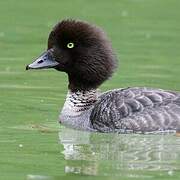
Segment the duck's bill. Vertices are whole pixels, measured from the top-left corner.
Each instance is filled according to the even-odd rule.
[[[59,63],[54,60],[51,54],[50,50],[49,50],[45,52],[32,63],[26,66],[26,70],[33,69],[43,69],[52,68],[56,67]]]

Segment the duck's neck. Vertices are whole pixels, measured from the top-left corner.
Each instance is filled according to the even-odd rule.
[[[98,91],[93,89],[94,90],[86,90],[71,92],[73,91],[69,90],[66,97],[66,100],[63,107],[62,112],[63,113],[65,113],[71,116],[77,116],[81,114],[83,112],[87,110],[97,101],[98,95]]]
[[[98,99],[98,95],[99,95],[98,91],[93,89],[94,90],[78,91],[73,92],[70,90],[68,91],[65,103],[61,112],[60,118],[60,122],[65,125],[67,125],[76,128],[83,129],[87,129],[89,125],[89,119],[91,111],[95,103]]]

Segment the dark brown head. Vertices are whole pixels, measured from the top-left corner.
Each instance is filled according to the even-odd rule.
[[[59,71],[63,71],[67,73],[69,78],[69,87],[72,91],[81,90],[87,90],[91,89],[96,88],[103,82],[109,78],[112,74],[116,66],[116,58],[112,50],[111,44],[108,40],[104,32],[99,28],[93,25],[91,25],[85,22],[72,20],[63,20],[56,25],[50,33],[48,40],[48,47],[47,51],[40,56],[36,61],[31,64],[27,66],[27,69],[33,69],[48,68],[52,67]]]

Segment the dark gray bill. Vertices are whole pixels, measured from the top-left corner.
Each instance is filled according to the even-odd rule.
[[[45,52],[32,63],[26,66],[26,70],[33,69],[39,69],[52,68],[58,65],[59,63],[54,60],[51,54],[51,49]]]

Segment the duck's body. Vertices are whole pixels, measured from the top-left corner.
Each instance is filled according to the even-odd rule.
[[[157,89],[145,88],[128,88],[126,89],[116,90],[105,93],[101,98],[99,102],[95,105],[90,118],[94,129],[104,132],[115,131],[123,133],[127,133],[134,132],[138,133],[170,131],[175,130],[180,128],[180,94],[174,92]]]
[[[147,88],[133,87],[135,88],[118,89],[110,91],[100,94],[95,91],[72,92],[68,92],[64,106],[60,115],[60,122],[66,125],[71,127],[85,130],[105,132],[132,133],[145,133],[172,132],[180,129],[180,93],[158,89]]]
[[[54,68],[59,71],[63,71],[67,73],[69,78],[69,89],[63,109],[60,116],[60,122],[65,125],[84,130],[104,132],[135,133],[150,133],[176,131],[180,129],[180,93],[158,89],[146,88],[129,88],[113,90],[100,94],[98,92],[96,88],[111,76],[116,66],[116,58],[113,52],[110,44],[102,30],[85,22],[69,20],[65,20],[57,24],[50,34],[48,41],[48,50],[34,62],[26,67],[30,69]]]

